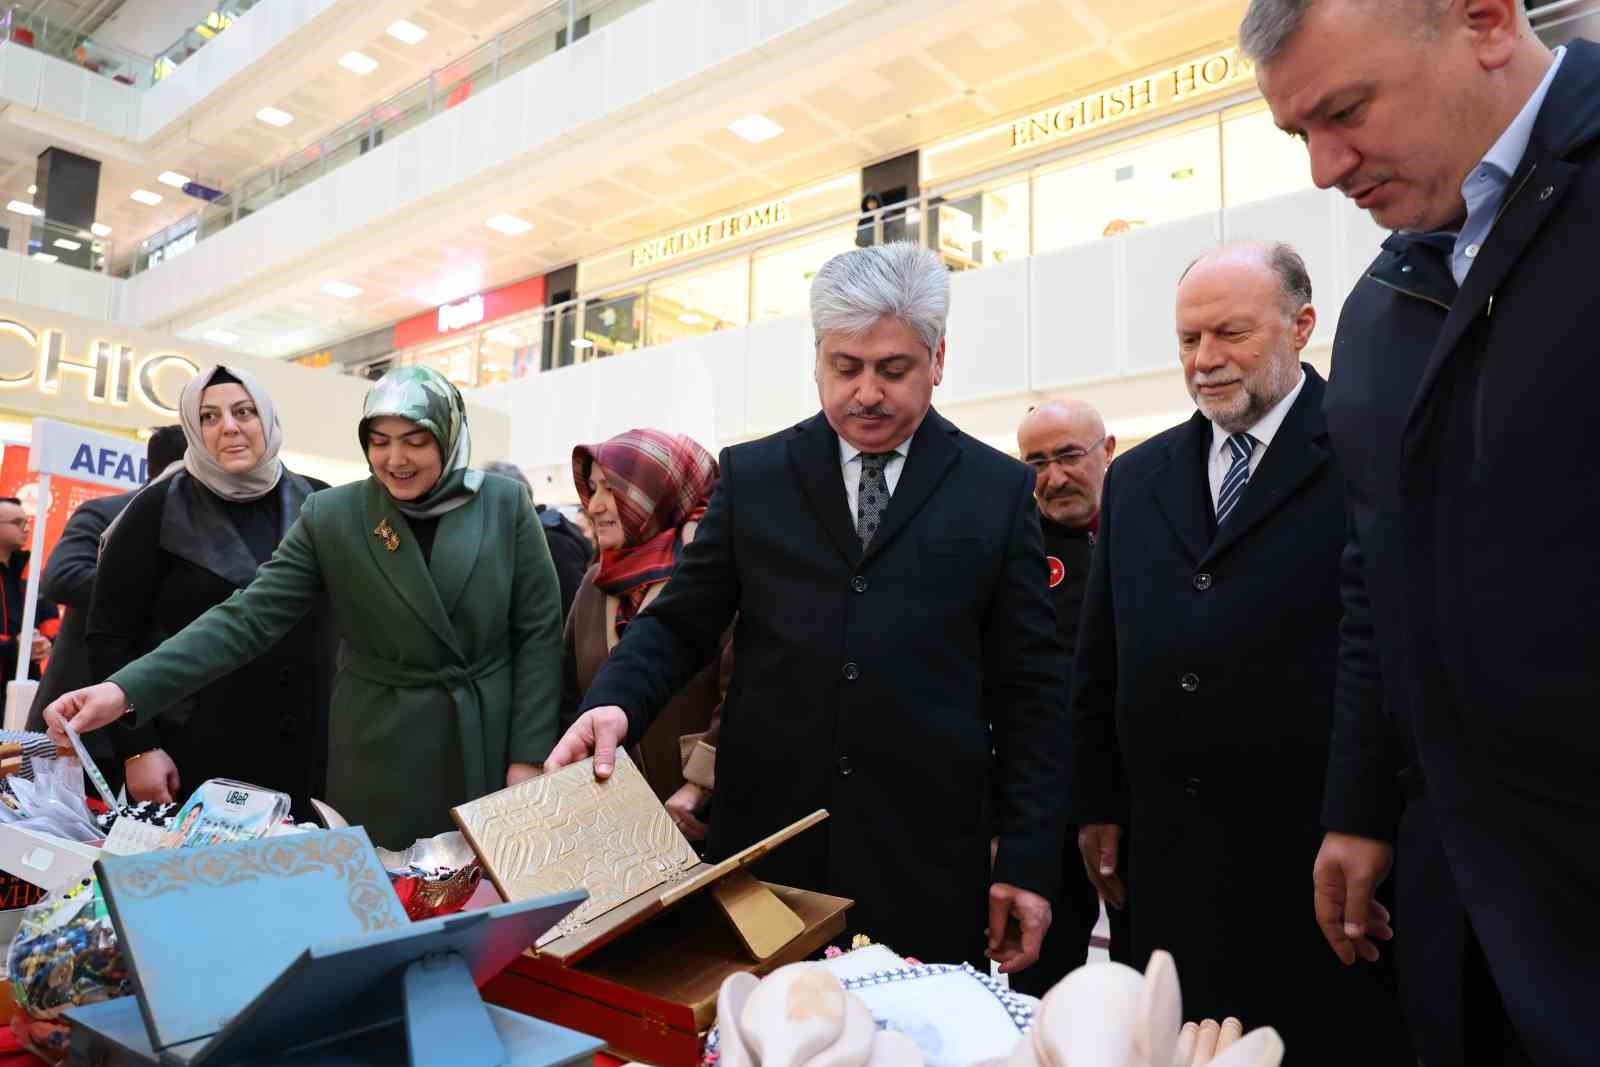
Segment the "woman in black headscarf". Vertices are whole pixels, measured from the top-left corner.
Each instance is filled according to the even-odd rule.
[[[182,464],[137,494],[106,533],[86,631],[94,677],[104,678],[121,669],[251,582],[298,517],[306,498],[326,484],[289,472],[277,457],[283,436],[270,396],[246,371],[219,365],[205,370],[185,387],[179,406],[187,446]],[[124,765],[128,793],[133,800],[180,801],[208,778],[223,777],[284,791],[293,798],[296,816],[310,819],[309,797],[322,794],[326,760],[326,710],[330,697],[336,639],[324,611],[313,611],[260,659],[161,709],[142,725],[111,730],[113,746]]]

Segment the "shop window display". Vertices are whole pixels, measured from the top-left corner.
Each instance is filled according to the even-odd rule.
[[[406,359],[406,365],[426,366],[437,370],[459,387],[466,388],[477,385],[476,374],[478,368],[477,335],[470,334],[439,345],[418,351]]]
[[[1029,255],[1029,190],[1027,178],[1013,178],[987,189],[972,190],[951,196],[933,198],[929,200],[927,234],[929,246],[938,252],[952,270],[964,270],[997,265]]]
[[[648,289],[648,345],[665,344],[743,325],[748,321],[750,261],[747,257],[739,257],[704,270],[678,277],[670,277],[651,283]]]
[[[480,341],[477,385],[482,386],[493,385],[524,377],[541,369],[543,347],[543,314],[537,313],[489,326],[480,332]]]
[[[644,301],[642,290],[620,294],[612,294],[587,302],[584,308],[582,334],[572,344],[578,351],[578,361],[613,355],[634,350],[642,346]]]
[[[1057,167],[1037,172],[1034,181],[1034,251],[1040,253],[1130,232],[1135,229],[1219,211],[1222,203],[1222,178],[1217,121],[1215,116],[1099,152],[1069,159]]]
[[[752,267],[752,318],[758,321],[808,312],[811,281],[822,265],[831,257],[856,248],[856,225],[852,223],[786,243],[754,257]]]

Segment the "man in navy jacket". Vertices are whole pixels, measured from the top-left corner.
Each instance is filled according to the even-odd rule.
[[[1592,1063],[1600,1043],[1600,852],[1592,844],[1599,821],[1600,569],[1600,429],[1592,405],[1600,328],[1592,259],[1600,245],[1600,48],[1580,40],[1553,55],[1532,33],[1520,0],[1364,4],[1347,0],[1253,0],[1240,34],[1279,126],[1306,139],[1316,183],[1342,191],[1394,233],[1348,299],[1340,320],[1326,402],[1328,429],[1347,478],[1351,525],[1342,580],[1344,611],[1336,720],[1315,886],[1318,923],[1346,964],[1379,953],[1364,931],[1373,890],[1397,864],[1396,945],[1411,1023],[1425,1063]]]

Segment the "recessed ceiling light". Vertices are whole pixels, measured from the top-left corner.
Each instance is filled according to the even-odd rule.
[[[400,19],[391,24],[387,29],[387,33],[392,37],[408,45],[415,45],[428,36],[428,31],[414,23],[404,19]]]
[[[24,215],[34,217],[42,217],[44,213],[42,210],[29,203],[18,200],[12,200],[7,205],[7,209],[13,212]]]
[[[62,238],[58,238],[53,241],[53,246],[68,251],[76,251],[82,248],[82,243]]]
[[[191,181],[184,175],[169,170],[161,174],[158,178],[159,182],[168,186],[180,189]]]
[[[57,262],[58,258],[56,255],[44,252],[37,252],[33,254],[33,258],[47,262]]]
[[[585,338],[576,338],[571,341],[571,346],[576,349],[584,350],[593,348],[595,343]]]
[[[364,291],[360,288],[340,281],[324,282],[321,288],[324,293],[343,299],[351,299],[359,295]]]
[[[350,51],[340,58],[339,65],[355,74],[363,76],[370,74],[378,68],[378,62],[370,57],[358,51]]]
[[[285,127],[294,121],[294,116],[280,109],[268,106],[261,109],[256,113],[257,119],[275,127]]]
[[[693,326],[702,324],[704,320],[702,316],[693,312],[678,315],[678,321],[685,325]]]
[[[149,206],[154,206],[162,202],[163,198],[161,194],[142,189],[136,189],[130,194],[130,198],[136,201]]]
[[[228,331],[219,329],[210,331],[205,334],[204,339],[211,342],[222,345],[230,345],[238,340],[238,335]]]
[[[111,227],[97,222],[91,225],[90,230],[94,236],[103,237],[109,236],[112,232]]]
[[[772,139],[782,134],[785,130],[774,121],[761,114],[750,114],[729,124],[728,130],[752,144],[759,144]]]
[[[494,216],[486,220],[485,224],[488,228],[509,236],[515,236],[529,231],[533,228],[532,224],[511,214],[503,213]]]

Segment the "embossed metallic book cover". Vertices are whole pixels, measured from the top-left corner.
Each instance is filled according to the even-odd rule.
[[[581,888],[587,889],[591,898],[539,941],[541,946],[574,931],[596,917],[685,874],[699,863],[696,855],[632,761],[620,750],[612,777],[603,782],[595,781],[590,759],[454,808],[455,817],[500,893],[510,901]]]

